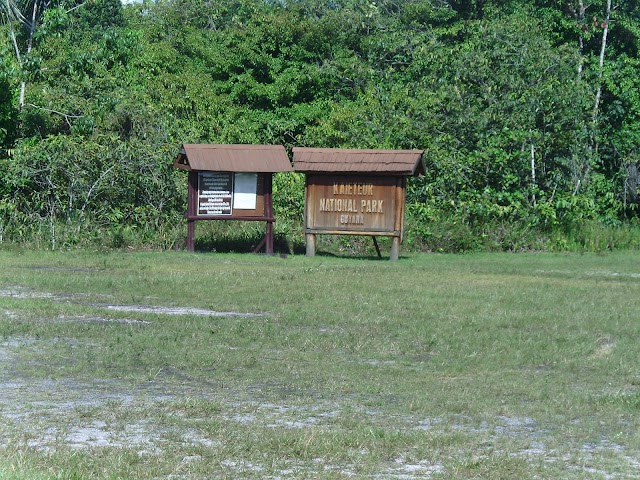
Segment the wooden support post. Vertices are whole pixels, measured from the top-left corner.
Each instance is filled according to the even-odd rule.
[[[397,261],[399,257],[400,245],[400,240],[401,240],[399,236],[394,236],[392,240],[392,243],[390,257],[389,261]]]
[[[404,200],[406,189],[406,177],[400,177],[396,179],[395,191],[396,203],[396,211],[394,225],[394,229],[400,234],[392,237],[392,243],[389,261],[397,261],[399,257],[400,248],[402,240],[404,221]]]
[[[268,255],[274,255],[274,243],[273,222],[267,222],[266,228],[266,232],[265,253]]]
[[[190,218],[194,217],[197,213],[198,176],[197,172],[190,171],[188,175],[188,203],[187,214]],[[195,221],[189,218],[187,228],[187,249],[190,253],[195,251]]]
[[[312,257],[315,256],[316,248],[316,235],[314,234],[306,234],[306,256]]]
[[[378,244],[377,239],[375,236],[372,236],[373,241],[378,257],[378,258],[382,258],[381,252]]]
[[[192,252],[196,251],[195,250],[195,221],[193,220],[188,220],[187,229],[187,251]]]
[[[264,174],[264,192],[265,212],[265,216],[271,218],[273,217],[272,192],[273,187],[272,174]],[[268,255],[273,255],[274,251],[274,244],[273,221],[267,221],[266,226],[266,234],[265,253]]]

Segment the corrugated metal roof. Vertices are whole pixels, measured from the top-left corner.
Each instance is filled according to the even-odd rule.
[[[234,145],[212,144],[183,144],[173,166],[186,170],[228,172],[240,172],[263,173],[282,172],[293,171],[285,149],[282,145]]]
[[[384,150],[362,149],[329,149],[293,147],[294,169],[299,172],[327,172],[384,174],[399,175],[411,175],[424,174],[425,170],[422,157],[424,150]]]

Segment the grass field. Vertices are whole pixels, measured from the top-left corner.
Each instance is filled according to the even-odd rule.
[[[640,476],[640,253],[595,255],[529,254],[409,255],[396,262],[323,256],[282,258],[235,254],[39,252],[0,250],[0,479],[241,479],[370,478],[374,479],[513,478],[622,479]]]

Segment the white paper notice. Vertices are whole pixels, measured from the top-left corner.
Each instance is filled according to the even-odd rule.
[[[257,174],[249,173],[236,173],[234,186],[233,205],[233,209],[244,209],[251,210],[256,209],[257,187]]]

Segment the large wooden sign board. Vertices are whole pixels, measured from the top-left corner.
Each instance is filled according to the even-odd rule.
[[[402,229],[397,220],[403,216],[395,210],[403,203],[398,201],[398,197],[403,191],[403,178],[350,175],[308,175],[306,179],[306,228],[309,233],[345,233],[370,235],[375,234],[400,235]]]
[[[372,235],[377,250],[376,236],[388,236],[392,238],[390,260],[397,260],[403,235],[406,188],[406,176],[424,172],[421,151],[365,150],[293,148],[295,170],[306,173],[305,192],[305,231],[307,256],[315,255],[317,234]]]
[[[184,144],[173,166],[188,171],[187,242],[187,250],[195,251],[195,222],[203,220],[224,220],[261,221],[266,223],[266,235],[253,251],[257,252],[264,247],[267,254],[273,254],[273,226],[274,220],[272,202],[272,173],[292,170],[286,151],[283,146],[255,145],[204,145]]]

